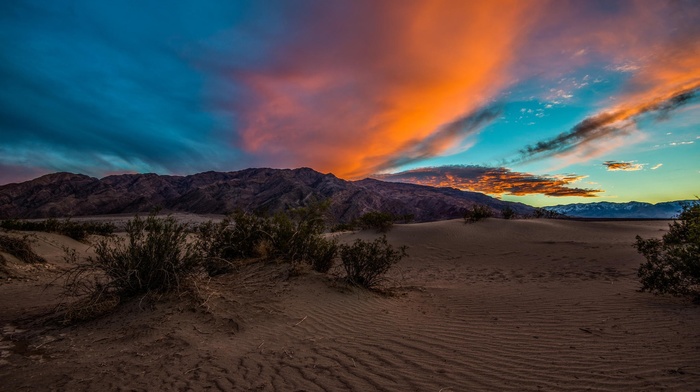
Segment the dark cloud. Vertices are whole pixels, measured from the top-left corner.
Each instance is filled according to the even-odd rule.
[[[449,187],[495,195],[501,195],[506,194],[519,196],[533,194],[540,194],[548,196],[561,197],[566,196],[595,197],[603,190],[568,187],[569,185],[579,181],[586,176],[570,175],[543,176],[520,172],[515,172],[503,167],[461,166],[451,166],[429,167],[410,170],[391,174],[377,175],[373,177],[386,181],[405,182],[432,186]]]
[[[608,171],[638,171],[643,169],[644,165],[639,163],[619,161],[606,161],[602,163],[606,167]]]
[[[205,76],[186,58],[198,50],[199,40],[205,38],[232,21],[221,19],[234,14],[234,9],[207,11],[212,5],[183,10],[184,5],[164,6],[146,2],[137,7],[120,3],[77,2],[70,5],[16,1],[0,7],[0,21],[0,80],[4,81],[0,94],[0,163],[13,167],[23,165],[52,170],[73,170],[97,176],[113,171],[150,171],[177,173],[216,169],[230,169],[240,156],[219,139],[227,125],[218,120],[204,105]],[[199,17],[202,23],[192,22]]]

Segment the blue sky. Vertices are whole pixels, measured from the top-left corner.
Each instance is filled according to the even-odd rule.
[[[661,201],[693,198],[700,194],[700,49],[700,8],[695,1],[496,1],[492,2],[442,1],[381,2],[371,1],[179,1],[167,3],[152,1],[9,1],[0,3],[0,184],[23,181],[51,172],[68,171],[100,177],[117,173],[150,172],[185,175],[208,170],[231,171],[251,167],[309,167],[350,179],[369,177],[461,188],[536,205],[599,201]]]

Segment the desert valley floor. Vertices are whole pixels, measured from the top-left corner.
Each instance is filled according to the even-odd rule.
[[[468,225],[459,220],[395,226],[387,235],[391,244],[408,246],[409,255],[390,271],[383,295],[343,285],[338,278],[344,274],[338,265],[328,275],[309,271],[290,278],[285,265],[253,262],[241,266],[237,272],[200,282],[198,294],[136,300],[97,320],[65,327],[45,323],[60,300],[63,245],[89,254],[89,246],[55,234],[36,233],[35,250],[49,261],[46,266],[27,268],[20,277],[0,282],[0,389],[4,391],[174,391],[178,390],[377,391],[700,391],[700,307],[687,300],[638,292],[636,270],[643,259],[632,246],[635,236],[660,237],[668,227],[667,221],[587,222],[559,220],[489,220]],[[342,242],[377,237],[372,231],[339,234]]]

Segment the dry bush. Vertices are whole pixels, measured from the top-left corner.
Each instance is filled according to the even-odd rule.
[[[332,265],[337,249],[336,241],[322,237],[325,226],[324,217],[329,205],[327,201],[267,217],[263,217],[239,212],[227,218],[219,224],[207,223],[199,227],[197,232],[197,247],[204,252],[209,264],[214,263],[218,265],[236,260],[257,257],[277,260],[294,264],[307,263],[319,272],[326,272]],[[210,272],[214,268],[206,267]]]
[[[14,219],[0,221],[0,227],[10,230],[29,231],[39,231],[57,233],[74,239],[78,241],[85,241],[89,235],[93,234],[105,236],[113,234],[115,228],[114,224],[109,223],[89,222],[77,222],[67,219],[61,221],[52,218],[42,221],[26,221]]]
[[[503,218],[504,219],[514,219],[517,217],[517,213],[509,206],[506,206],[505,208],[501,210],[501,215]]]
[[[28,236],[18,238],[1,234],[0,235],[0,250],[9,254],[15,257],[22,262],[33,264],[34,263],[43,263],[47,261],[44,258],[38,255],[32,250]]]
[[[364,214],[358,218],[357,223],[362,229],[374,229],[381,233],[386,233],[392,228],[394,223],[398,218],[392,214],[387,212],[373,211]]]
[[[472,223],[480,221],[487,218],[491,217],[493,214],[490,208],[486,206],[482,205],[478,205],[474,204],[465,214],[464,217],[465,223]]]
[[[202,261],[202,257],[193,244],[187,241],[187,225],[179,223],[173,217],[159,218],[152,214],[144,220],[137,216],[126,224],[127,238],[109,237],[98,242],[95,247],[96,256],[88,258],[87,262],[78,264],[67,272],[65,293],[75,296],[87,296],[89,304],[97,304],[112,298],[126,298],[150,292],[166,292],[178,290],[185,279],[199,271]]]
[[[372,242],[368,242],[358,239],[351,245],[340,245],[339,250],[340,256],[347,275],[347,282],[367,288],[373,288],[381,283],[386,272],[395,264],[407,255],[405,246],[394,249],[387,241],[386,236],[383,236]]]

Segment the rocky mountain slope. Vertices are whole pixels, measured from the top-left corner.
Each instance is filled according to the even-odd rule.
[[[602,202],[561,205],[545,207],[545,209],[566,215],[570,217],[595,218],[645,218],[668,219],[675,217],[682,209],[682,205],[692,201],[676,201],[653,204],[633,201],[634,202],[620,203]]]
[[[271,213],[304,205],[317,200],[331,199],[331,212],[337,222],[346,222],[368,211],[385,211],[401,215],[412,214],[416,221],[431,221],[461,217],[466,209],[475,204],[486,205],[497,211],[509,206],[520,214],[530,214],[534,208],[523,204],[502,201],[482,194],[449,188],[437,188],[410,184],[392,183],[369,179],[353,182],[340,179],[331,174],[323,174],[308,168],[293,169],[250,169],[234,172],[207,172],[185,176],[173,176],[150,174],[127,174],[110,176],[100,179],[78,174],[64,173],[49,174],[27,182],[0,186],[0,219],[15,218],[42,218],[148,212],[160,207],[165,211],[205,214],[224,214],[239,209],[250,211]]]

